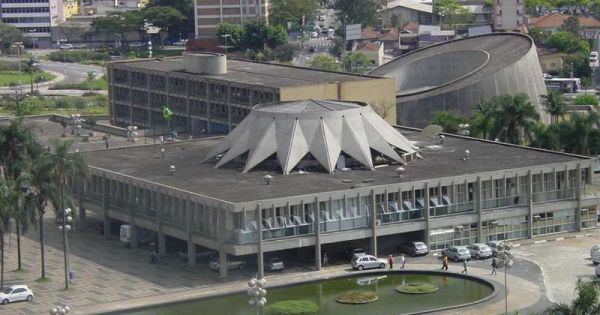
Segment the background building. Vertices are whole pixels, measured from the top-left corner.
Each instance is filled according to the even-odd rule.
[[[410,22],[414,22],[419,24],[430,25],[436,22],[433,12],[432,5],[410,0],[395,0],[387,3],[387,4],[379,14],[383,21],[383,25],[390,27],[397,27]],[[395,19],[398,25],[393,25],[393,23]]]
[[[373,70],[368,74],[396,78],[396,111],[398,123],[402,125],[424,127],[428,124],[436,111],[450,111],[467,116],[471,116],[473,105],[482,100],[495,96],[523,93],[527,95],[539,114],[542,120],[548,122],[549,118],[542,106],[540,96],[546,94],[546,89],[534,42],[529,36],[516,33],[495,33],[446,42],[409,52]]]
[[[0,16],[3,22],[14,26],[21,30],[25,35],[34,39],[36,47],[49,47],[51,43],[51,28],[61,22],[64,17],[63,0],[4,0],[0,2]],[[65,1],[69,3],[72,1]]]
[[[128,61],[111,63],[108,67],[109,85],[110,119],[112,124],[122,125],[135,125],[161,133],[166,133],[171,129],[195,135],[209,133],[227,133],[247,116],[254,104],[311,98],[364,101],[380,105],[387,105],[386,112],[389,122],[395,122],[395,98],[394,79],[344,73],[321,71],[313,69],[232,59],[227,60],[224,55],[212,54],[195,54],[187,53],[182,57]],[[174,113],[174,117],[169,126],[162,115],[162,106],[168,106]]]
[[[494,31],[510,31],[523,32],[525,29],[525,0],[494,0],[492,7],[492,27]]]
[[[218,25],[223,22],[242,24],[249,19],[259,19],[263,18],[268,20],[269,0],[197,0],[194,2],[195,8],[195,14],[196,26],[195,31],[196,39],[213,39],[216,37]]]
[[[572,15],[568,15],[555,12],[539,17],[533,17],[529,18],[528,23],[529,27],[534,27],[541,30],[549,32],[555,32],[559,31],[565,22]],[[583,16],[576,16],[577,19],[581,28],[581,35],[586,38],[596,38],[600,32],[600,21],[592,16],[587,17]]]

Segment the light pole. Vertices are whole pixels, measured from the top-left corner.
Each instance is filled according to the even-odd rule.
[[[249,289],[247,291],[249,298],[249,305],[256,305],[256,315],[262,313],[262,307],[267,303],[266,294],[267,296],[267,291],[264,287],[267,281],[263,278],[258,279],[254,277],[249,280],[248,285]]]
[[[50,314],[53,315],[64,315],[70,312],[71,311],[71,307],[68,305],[64,303],[59,301],[55,306],[54,305],[50,311]]]
[[[37,32],[37,29],[30,29],[32,30],[28,30],[28,32],[30,35],[30,37],[32,41],[32,49],[36,49],[35,43],[37,39],[33,34]]]
[[[62,231],[63,237],[64,261],[64,265],[65,289],[69,289],[69,248],[68,243],[67,232],[71,230],[71,226],[72,218],[71,214],[72,210],[69,208],[65,208],[62,212],[62,222],[58,224],[58,229]],[[61,203],[64,207],[64,196],[61,196]]]
[[[24,46],[23,47],[23,42],[16,42],[11,45],[12,48],[17,48],[18,66],[19,72],[22,72],[21,59],[21,50]]]
[[[500,243],[499,248],[498,254],[500,265],[504,268],[505,300],[505,314],[509,315],[508,314],[508,297],[507,276],[507,270],[513,266],[514,262],[514,256],[510,251],[512,248],[512,244],[508,243]]]
[[[30,62],[29,62],[30,80],[30,88],[31,86],[30,93],[33,94],[34,92],[34,88],[33,84],[34,82],[33,78],[34,72],[38,66],[40,64],[34,61],[33,56]]]

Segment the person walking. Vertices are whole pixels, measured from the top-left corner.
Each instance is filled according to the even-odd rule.
[[[392,255],[390,254],[388,257],[388,261],[389,269],[393,269],[394,259]]]
[[[493,275],[497,275],[497,270],[496,272],[497,266],[497,260],[494,256],[492,259],[491,267],[492,265],[492,270],[491,274]]]
[[[448,269],[448,257],[445,255],[443,255],[442,260],[442,268],[440,269],[447,271]]]
[[[400,261],[401,265],[400,269],[403,270],[405,269],[406,260],[404,254],[402,254],[400,258]]]
[[[463,271],[460,273],[464,274],[467,274],[468,272],[468,261],[466,258],[463,262]]]

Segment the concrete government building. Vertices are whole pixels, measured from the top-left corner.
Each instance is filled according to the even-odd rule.
[[[250,111],[253,105],[261,103],[315,98],[364,101],[373,104],[392,104],[388,108],[389,121],[395,123],[395,98],[394,79],[315,70],[315,69],[228,59],[224,55],[189,53],[181,57],[158,59],[150,59],[110,63],[108,67],[109,85],[110,122],[121,126],[135,125],[158,132],[167,131],[168,127],[162,115],[162,107],[166,105],[174,112],[173,127],[177,131],[195,135],[202,134],[225,134],[234,128]]]
[[[195,265],[197,251],[216,250],[219,254],[221,275],[227,275],[227,259],[254,262],[262,270],[264,256],[275,255],[321,267],[321,253],[327,251],[330,257],[340,257],[345,249],[363,247],[375,255],[391,253],[401,241],[422,240],[433,250],[491,240],[512,240],[587,229],[596,227],[598,198],[587,194],[586,187],[591,182],[592,160],[586,157],[446,134],[445,139],[410,128],[389,125],[365,103],[325,100],[302,100],[256,105],[228,136],[161,144],[130,147],[84,153],[90,166],[91,177],[84,183],[73,181],[71,192],[79,203],[80,218],[85,222],[85,212],[92,211],[104,218],[105,235],[110,236],[112,222],[132,225],[132,247],[137,246],[136,231],[147,230],[158,232],[159,254],[166,254],[168,238],[187,243],[188,264]],[[139,75],[155,76],[154,81],[170,87],[173,79],[181,80],[183,87],[198,83],[222,85],[228,96],[238,82],[212,80],[216,77],[170,72],[168,78],[161,70],[182,65],[177,62],[141,61],[117,74],[118,66],[111,66],[112,75],[133,86]],[[289,79],[281,78],[277,87],[268,87],[272,80],[255,80],[257,71],[252,64],[234,61],[234,67],[240,74],[238,80],[254,80],[262,85],[246,86],[248,91],[270,89],[269,100],[282,99]],[[111,118],[128,122],[133,106]],[[267,69],[289,69],[264,64]],[[334,83],[334,91],[345,91]],[[253,102],[246,99],[248,111]],[[150,90],[146,84],[140,91]],[[333,74],[313,72],[325,76]]]

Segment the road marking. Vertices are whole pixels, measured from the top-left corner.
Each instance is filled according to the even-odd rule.
[[[556,238],[555,241],[563,241],[564,239],[564,237],[558,237],[560,238]]]

